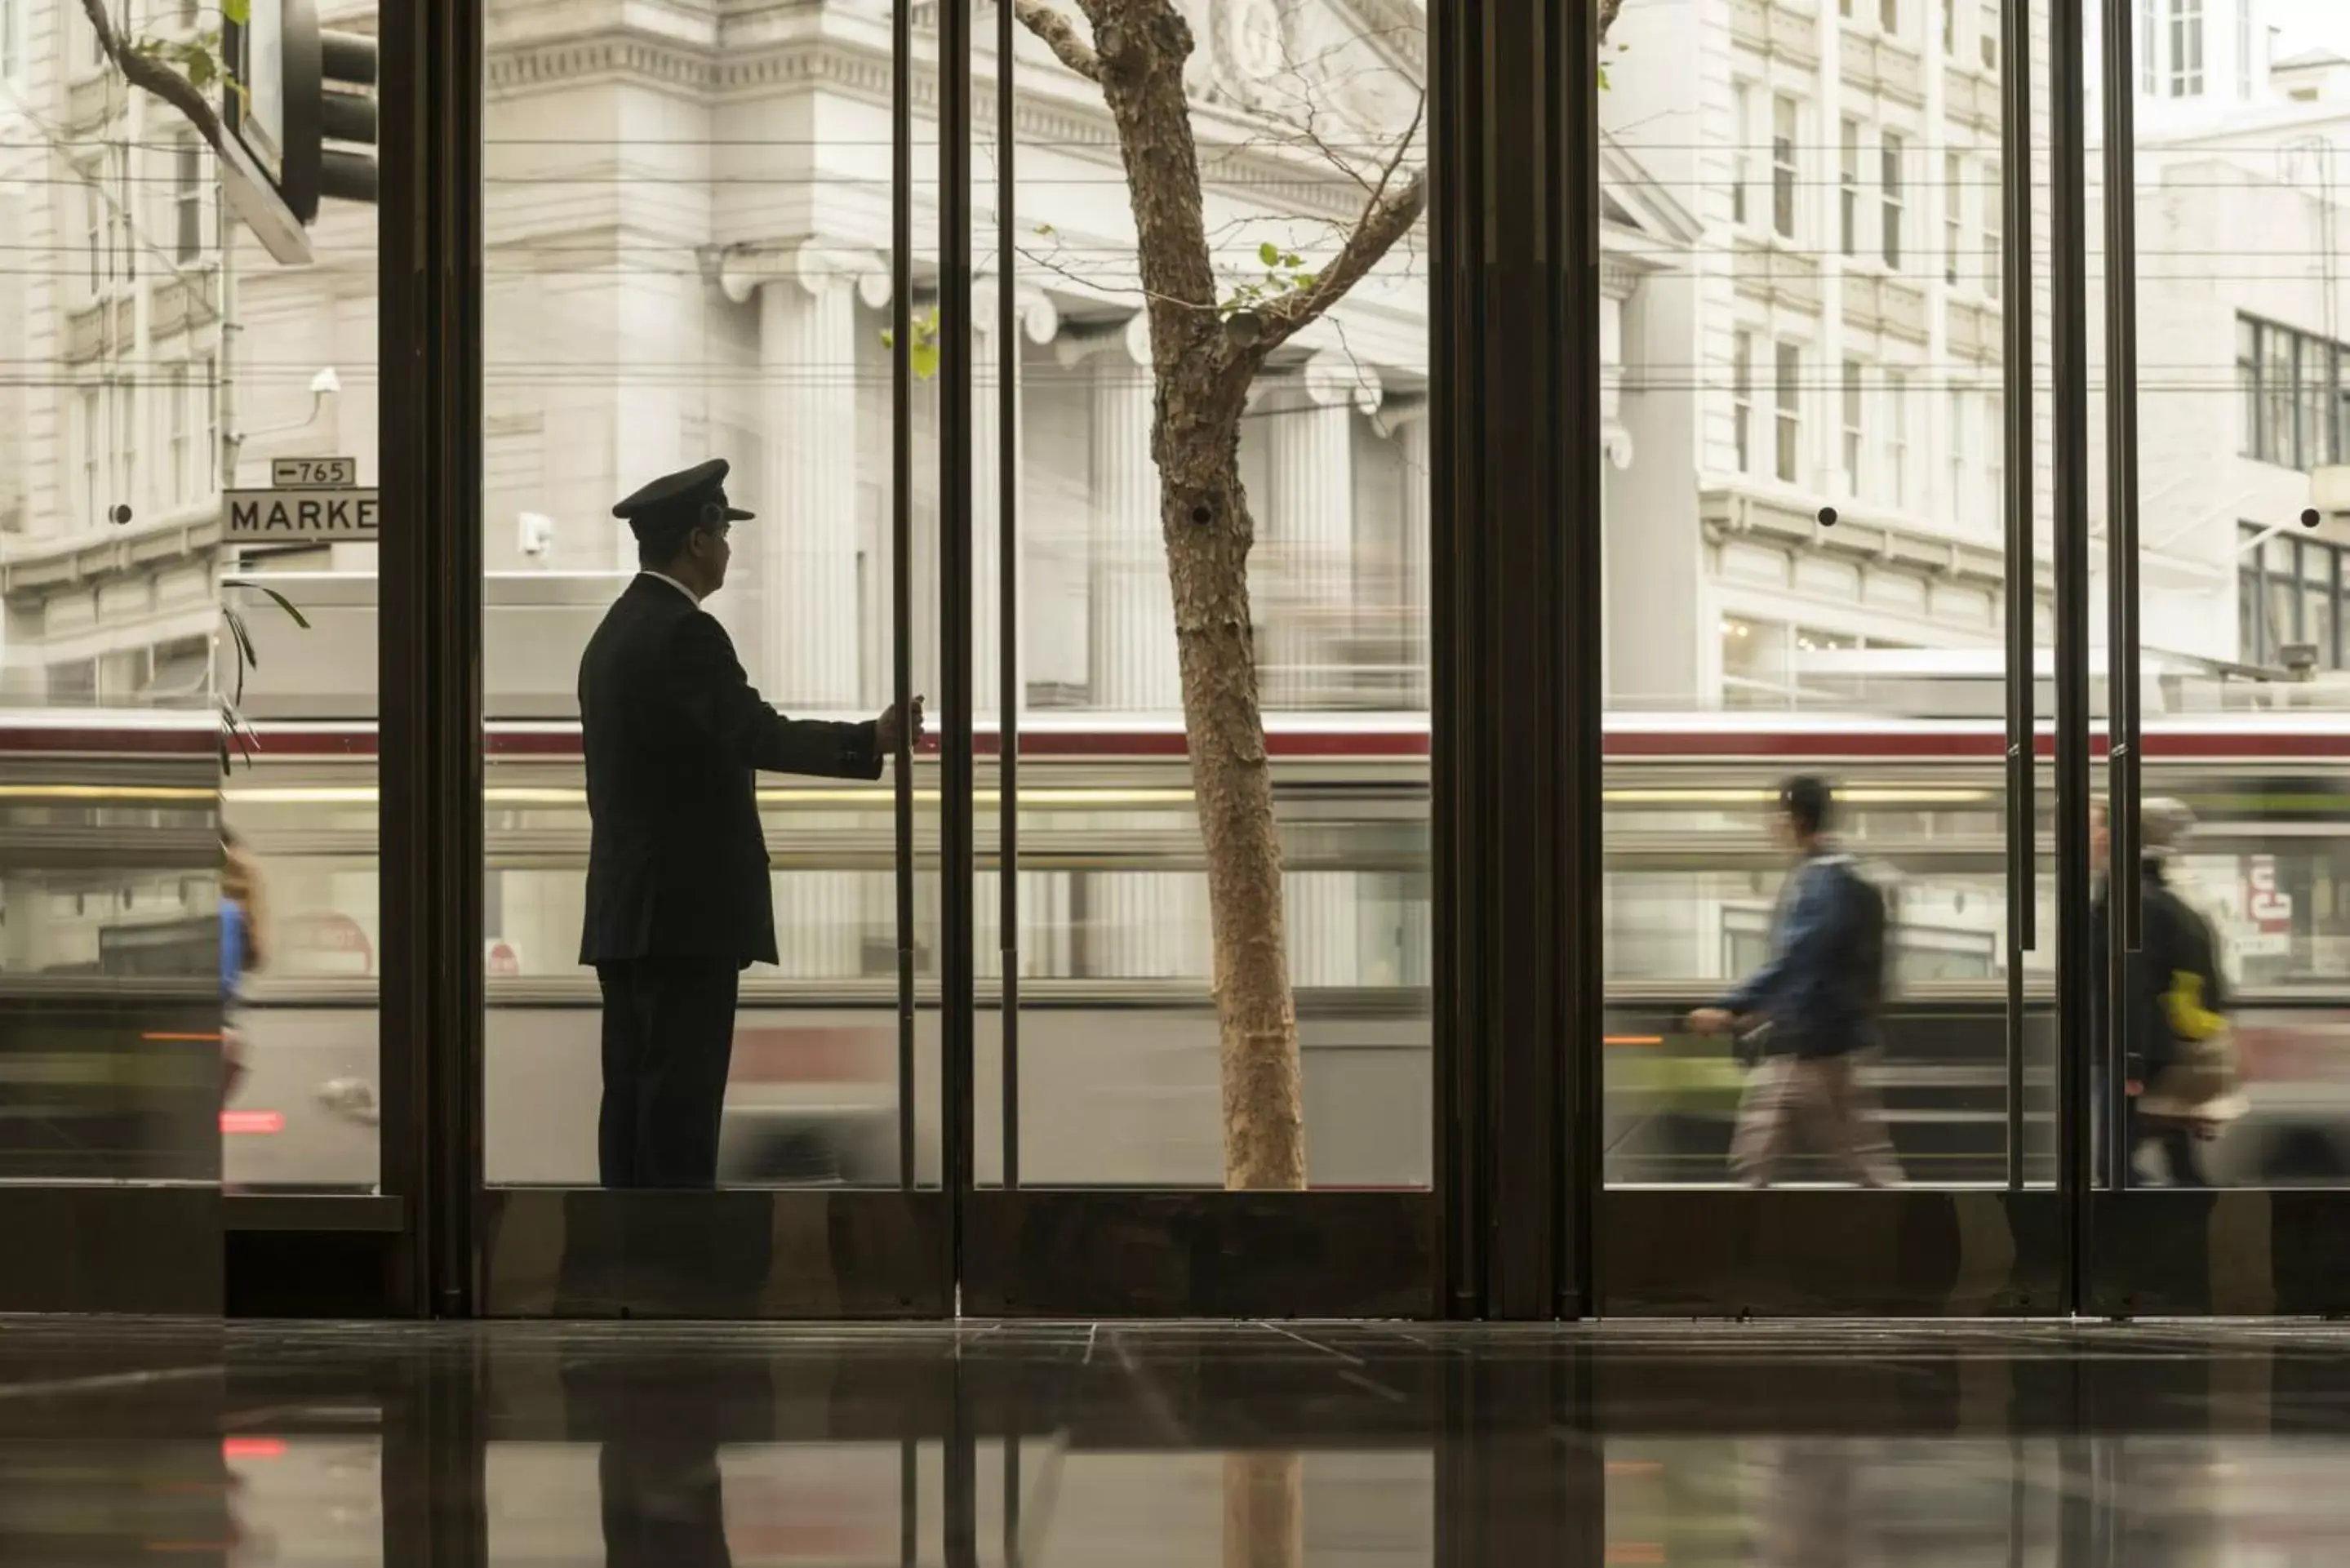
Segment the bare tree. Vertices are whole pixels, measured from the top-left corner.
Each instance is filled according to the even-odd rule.
[[[1426,168],[1405,166],[1415,151],[1419,117],[1384,156],[1366,165],[1336,153],[1295,117],[1284,117],[1309,151],[1322,151],[1364,187],[1361,209],[1326,265],[1313,272],[1284,254],[1275,287],[1220,296],[1185,71],[1195,45],[1191,28],[1172,0],[1076,0],[1086,27],[1046,0],[1012,0],[1018,18],[1069,69],[1098,85],[1115,123],[1137,235],[1156,388],[1151,449],[1160,482],[1160,517],[1171,586],[1192,783],[1207,861],[1221,1046],[1225,1177],[1228,1189],[1298,1189],[1306,1183],[1301,1064],[1285,939],[1283,875],[1259,687],[1247,566],[1256,530],[1240,477],[1237,449],[1251,386],[1275,352],[1321,319],[1416,227],[1427,205]],[[1603,37],[1623,0],[1594,0]]]

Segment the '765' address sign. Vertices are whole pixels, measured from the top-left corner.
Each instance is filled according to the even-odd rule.
[[[347,458],[281,459],[274,462],[271,489],[227,490],[223,494],[223,540],[228,544],[292,544],[375,543],[378,537],[378,491],[355,485],[356,462]]]

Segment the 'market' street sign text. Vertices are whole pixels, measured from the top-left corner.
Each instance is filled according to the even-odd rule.
[[[357,464],[349,458],[277,459],[273,464],[273,489],[225,491],[223,496],[223,540],[227,544],[316,543],[375,543],[378,536],[378,491],[353,485]]]
[[[231,544],[316,543],[374,543],[378,536],[378,491],[371,489],[285,489],[229,491],[224,493],[224,542]]]

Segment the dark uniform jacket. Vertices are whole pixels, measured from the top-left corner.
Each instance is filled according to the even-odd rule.
[[[699,957],[775,962],[776,953],[768,857],[754,797],[755,770],[876,780],[883,769],[875,724],[785,720],[749,683],[723,628],[677,585],[650,575],[639,575],[613,606],[586,647],[578,689],[592,828],[581,961],[587,964],[652,957]]]

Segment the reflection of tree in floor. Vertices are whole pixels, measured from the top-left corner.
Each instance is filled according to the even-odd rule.
[[[1295,1453],[1250,1452],[1227,1455],[1224,1467],[1223,1568],[1301,1568],[1305,1556],[1303,1455]]]

